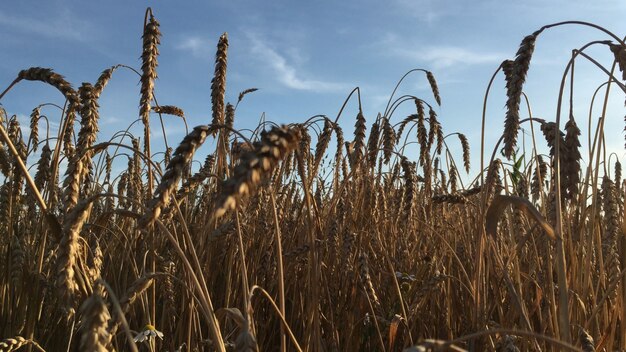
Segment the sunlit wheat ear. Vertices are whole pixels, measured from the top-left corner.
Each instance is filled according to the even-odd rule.
[[[390,123],[388,118],[383,117],[382,120],[383,133],[382,135],[383,139],[383,143],[384,161],[387,165],[391,159],[392,154],[394,150],[394,147],[396,143],[396,135],[394,130]]]
[[[249,94],[258,90],[258,88],[248,88],[250,89],[246,89],[239,93],[237,103],[238,104],[242,101],[245,96]]]
[[[255,337],[250,329],[248,321],[247,321],[241,326],[241,330],[237,337],[235,341],[235,350],[239,352],[255,352],[259,351],[257,342]]]
[[[63,141],[65,154],[68,158],[72,156],[74,152],[74,147],[71,138],[73,131],[73,127],[76,111],[79,107],[80,102],[79,97],[75,90],[71,87],[70,83],[65,80],[64,77],[54,72],[50,68],[33,67],[19,72],[17,81],[22,80],[39,81],[47,83],[55,87],[64,95],[68,102],[68,106],[66,112],[66,128]]]
[[[151,108],[151,103],[154,97],[154,82],[157,77],[157,68],[158,64],[157,59],[159,52],[160,39],[161,35],[159,27],[159,23],[150,11],[150,17],[144,28],[143,36],[143,48],[141,57],[142,61],[141,90],[140,88],[140,116],[149,134],[149,115]]]
[[[50,163],[51,163],[52,152],[47,142],[42,148],[40,158],[37,164],[37,170],[34,179],[35,184],[39,190],[43,190],[46,184],[50,179],[51,173]]]
[[[352,155],[353,164],[358,164],[360,161],[363,154],[363,149],[365,145],[366,121],[361,111],[358,112],[356,119],[353,146],[353,157]]]
[[[225,121],[224,123],[228,129],[233,129],[234,125],[235,113],[235,109],[233,105],[229,103],[226,104],[225,113]],[[230,133],[230,131],[226,131],[226,133]]]
[[[425,155],[429,153],[428,138],[428,132],[425,126],[425,112],[423,102],[417,99],[415,101],[417,112],[417,139],[420,146],[420,155],[419,162],[420,160],[420,165],[424,165],[425,159]]]
[[[436,112],[431,108],[429,111],[429,119],[430,127],[428,139],[428,148],[432,147],[433,143],[437,142],[436,143],[436,153],[441,154],[443,146],[443,132],[441,123],[438,121]]]
[[[441,105],[441,99],[437,83],[433,74],[429,71],[426,72],[427,78],[427,79],[431,87],[432,92],[436,101],[438,105]]]
[[[70,106],[78,107],[79,99],[78,95],[75,90],[71,86],[71,84],[64,79],[64,77],[52,71],[53,69],[37,67],[33,67],[19,72],[18,77],[19,80],[39,81],[47,83],[58,89],[70,103]]]
[[[9,155],[6,148],[5,148],[4,144],[0,143],[0,170],[4,176],[9,176],[11,171],[11,164]]]
[[[69,210],[75,206],[78,201],[81,183],[88,172],[88,167],[91,163],[93,153],[90,149],[96,140],[98,129],[98,104],[93,94],[93,87],[88,83],[83,83],[79,90],[82,103],[80,111],[81,119],[81,127],[77,144],[78,151],[71,159],[68,165],[64,182],[64,206]]]
[[[626,81],[626,47],[622,45],[616,44],[609,44],[610,49],[613,54],[614,54],[615,60],[618,64],[619,68],[622,73],[622,79]]]
[[[212,121],[211,125],[221,125],[225,123],[224,112],[225,107],[224,104],[226,85],[227,59],[228,47],[229,46],[227,33],[223,33],[218,42],[215,60],[215,69],[214,76],[211,82]]]
[[[450,181],[450,190],[452,193],[456,193],[457,191],[457,169],[453,166],[451,166],[450,169],[449,173]]]
[[[602,192],[603,208],[605,215],[606,230],[602,240],[602,244],[605,249],[614,247],[617,245],[620,232],[620,221],[619,206],[617,198],[617,193],[613,182],[607,174],[603,178],[601,186]]]
[[[191,161],[196,149],[204,143],[208,133],[209,127],[204,125],[194,127],[194,130],[186,136],[176,149],[172,158],[168,164],[166,170],[161,179],[160,183],[156,189],[153,198],[148,203],[146,213],[139,219],[139,229],[150,229],[163,210],[169,203],[172,195],[186,168]]]
[[[470,148],[467,137],[464,134],[460,133],[458,135],[462,148],[463,158],[464,167],[467,173],[469,173],[470,169]]]
[[[582,158],[579,150],[581,145],[579,139],[581,132],[572,116],[565,125],[566,135],[564,141],[565,150],[568,152],[564,155],[563,172],[568,175],[567,182],[564,186],[567,189],[566,198],[572,200],[578,195],[579,191],[580,174],[581,168],[580,162]]]
[[[358,265],[359,275],[361,283],[369,298],[376,307],[380,307],[380,302],[376,293],[371,279],[368,261],[368,257],[365,252],[361,251],[358,257]]]
[[[488,170],[486,178],[486,188],[489,193],[493,190],[495,194],[499,194],[503,188],[502,183],[502,179],[500,174],[500,170],[502,163],[500,159],[496,159],[491,162]]]
[[[579,339],[581,346],[582,350],[585,352],[594,352],[596,351],[595,344],[593,337],[586,331],[581,326],[579,329]]]
[[[399,142],[406,127],[409,122],[412,122],[416,120],[417,119],[417,115],[415,114],[413,114],[406,117],[406,118],[402,120],[399,126],[396,135],[397,133],[397,137],[398,141],[396,142]]]
[[[16,336],[12,338],[7,338],[1,341],[0,342],[0,352],[11,352],[16,351],[22,347],[31,344],[36,347],[36,351],[45,351],[35,341],[27,339],[20,336]]]
[[[314,159],[314,165],[318,166],[321,162],[324,155],[327,149],[332,135],[333,128],[333,124],[330,120],[325,120],[323,129],[319,136],[316,146],[315,150]]]
[[[184,111],[180,108],[176,106],[168,105],[162,105],[160,106],[156,106],[152,107],[152,110],[157,113],[166,114],[176,116],[183,118],[185,117]]]
[[[102,93],[103,89],[104,89],[110,80],[114,71],[121,66],[119,65],[115,65],[103,71],[99,77],[94,85],[94,91],[93,93],[96,99],[98,99]]]
[[[414,164],[410,162],[404,155],[401,159],[400,163],[403,171],[404,187],[403,204],[404,202],[404,219],[407,220],[411,219],[412,215],[413,207],[413,200],[416,189],[415,169]]]
[[[25,263],[25,252],[20,240],[16,235],[13,235],[11,239],[11,281],[15,288],[21,287],[23,279],[22,275]]]
[[[378,147],[380,131],[380,124],[378,118],[372,125],[369,137],[368,138],[368,144],[367,148],[368,152],[368,163],[371,167],[375,167],[378,153]]]
[[[537,162],[538,166],[535,168],[532,179],[531,186],[531,193],[533,197],[533,200],[537,200],[539,198],[540,192],[545,188],[544,181],[546,178],[547,169],[547,165],[544,161],[541,155],[537,155]]]
[[[504,335],[502,336],[501,336],[496,345],[496,350],[500,352],[520,352],[520,350],[515,344],[517,340],[515,337],[508,335]]]
[[[508,75],[506,75],[506,80],[507,100],[506,105],[507,109],[505,121],[504,136],[504,153],[507,158],[511,158],[515,150],[517,142],[517,136],[520,125],[519,109],[523,87],[530,64],[537,36],[540,32],[538,31],[524,38],[517,52],[516,57]]]
[[[159,274],[155,273],[151,273],[144,275],[133,282],[122,297],[119,302],[122,313],[126,314],[135,301],[153,284],[155,277]],[[108,322],[107,333],[108,331],[109,342],[116,333],[121,322],[121,318],[118,311],[116,311]]]
[[[552,122],[546,122],[541,125],[541,130],[550,149],[550,156],[555,156],[556,149],[555,142],[556,134],[558,133],[560,151],[562,155],[566,154],[564,138],[565,134],[557,128],[556,123]]]
[[[235,167],[232,177],[224,181],[221,194],[214,210],[214,217],[218,218],[225,214],[228,210],[235,208],[239,199],[244,196],[249,195],[258,185],[262,178],[270,174],[273,169],[285,156],[298,147],[299,142],[302,137],[302,129],[297,127],[290,128],[286,127],[274,127],[268,132],[264,132],[261,137],[260,141],[254,143],[252,151],[243,154],[240,159],[240,163]]]
[[[29,143],[32,147],[32,150],[35,151],[38,149],[39,136],[39,132],[38,125],[40,117],[40,109],[41,108],[37,107],[32,110],[30,117],[30,132]]]
[[[88,217],[92,204],[93,199],[88,198],[80,201],[73,208],[66,216],[64,220],[63,235],[59,247],[57,258],[57,268],[56,285],[62,309],[66,311],[68,319],[73,315],[74,311],[73,305],[78,290],[78,286],[75,279],[75,273],[74,269],[77,264],[77,258],[79,247],[80,233]]]
[[[177,193],[177,199],[184,197],[188,192],[208,178],[212,172],[215,159],[213,155],[210,154],[206,156],[205,162],[198,172],[191,177],[185,180],[181,186]]]
[[[103,297],[103,290],[101,285],[97,284],[91,296],[85,301],[81,307],[81,319],[83,323],[82,334],[80,342],[80,349],[83,351],[100,351],[105,352],[109,350],[106,347],[108,342],[107,323],[110,319],[110,315]]]

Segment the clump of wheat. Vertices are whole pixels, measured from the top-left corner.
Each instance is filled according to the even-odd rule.
[[[266,176],[276,165],[280,161],[290,152],[295,149],[302,136],[301,129],[295,128],[275,127],[267,133],[262,134],[261,141],[254,143],[254,150],[244,154],[240,157],[240,162],[233,171],[233,176],[224,182],[223,186],[223,190],[217,203],[214,213],[215,218],[220,217],[227,211],[236,207],[238,199],[251,193],[260,182],[262,177]]]

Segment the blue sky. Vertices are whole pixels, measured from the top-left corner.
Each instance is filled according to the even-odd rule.
[[[626,0],[581,1],[577,0],[479,1],[452,0],[326,1],[152,1],[103,1],[51,0],[6,2],[0,10],[0,86],[3,90],[21,69],[36,66],[50,67],[67,78],[76,88],[84,81],[94,82],[104,68],[121,63],[140,68],[142,23],[146,6],[151,6],[163,32],[156,91],[159,103],[179,106],[185,110],[190,126],[210,122],[210,88],[216,44],[221,33],[228,32],[230,41],[227,83],[227,101],[235,102],[240,91],[253,87],[261,89],[246,97],[237,112],[236,128],[254,127],[263,112],[269,120],[283,123],[303,121],[312,115],[323,114],[334,117],[352,87],[361,86],[364,111],[369,124],[383,110],[397,80],[409,69],[418,68],[431,69],[439,83],[443,104],[438,111],[445,133],[460,131],[468,135],[473,151],[473,173],[477,172],[482,100],[489,78],[502,60],[513,57],[522,38],[545,24],[566,20],[583,20],[600,24],[620,36],[626,35]],[[571,50],[595,39],[609,39],[604,33],[588,28],[568,26],[545,31],[538,40],[526,87],[536,116],[554,120],[558,87]],[[139,92],[138,77],[128,70],[117,71],[101,99],[101,140],[107,140],[114,132],[125,128],[138,117]],[[37,83],[22,82],[0,101],[8,112],[20,116],[24,125],[28,125],[26,118],[34,106],[46,102],[62,103],[61,96],[52,89]],[[581,61],[576,76],[576,114],[580,128],[586,131],[590,94],[606,78],[591,65]],[[504,84],[501,74],[494,86],[488,109],[488,149],[502,132],[504,117]],[[623,157],[623,97],[614,94],[609,119],[609,146]],[[399,94],[413,94],[433,102],[425,76],[410,75]],[[175,144],[184,136],[184,128],[179,121],[167,120],[169,144]],[[357,104],[350,103],[342,120],[347,139],[351,136]],[[613,59],[606,47],[598,47],[588,52],[609,67]],[[393,116],[393,122],[399,121],[412,111],[409,105]],[[54,121],[59,121],[58,111],[43,111]],[[153,127],[155,141],[162,134]],[[141,125],[132,130],[140,137]]]

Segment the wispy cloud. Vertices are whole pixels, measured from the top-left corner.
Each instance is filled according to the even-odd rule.
[[[208,39],[205,39],[198,36],[185,36],[176,47],[176,49],[185,51],[189,51],[193,56],[205,58],[210,57],[211,51],[214,47],[215,44],[210,42]]]
[[[294,66],[290,65],[285,57],[279,53],[256,35],[251,33],[246,34],[251,43],[251,51],[255,56],[270,66],[276,75],[276,79],[281,83],[287,87],[298,90],[321,92],[334,92],[344,90],[348,88],[346,84],[335,82],[325,81],[303,78]],[[290,49],[295,51],[295,48]]]
[[[0,11],[0,27],[5,27],[25,33],[32,34],[49,38],[58,38],[74,40],[85,40],[86,29],[89,24],[85,21],[78,20],[67,11],[64,11],[54,16],[46,16],[46,19],[42,19],[29,17],[22,17],[8,14],[4,12]]]
[[[430,47],[422,47],[417,50],[397,49],[398,53],[414,59],[427,62],[434,67],[439,69],[459,65],[467,65],[486,64],[499,62],[508,56],[504,54],[489,52],[480,52],[460,47],[452,46],[432,46]]]
[[[419,21],[431,25],[441,20],[457,7],[460,5],[457,3],[448,3],[443,0],[395,0],[391,3],[396,6],[398,11],[401,11],[402,14],[411,16],[417,19]]]

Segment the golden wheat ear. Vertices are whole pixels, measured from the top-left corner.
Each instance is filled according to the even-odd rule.
[[[214,217],[218,218],[224,215],[227,211],[235,208],[239,200],[244,196],[251,194],[261,181],[261,179],[271,173],[275,166],[292,151],[296,149],[302,137],[301,128],[297,127],[290,128],[284,127],[275,127],[268,132],[263,133],[260,141],[254,143],[252,150],[241,155],[240,162],[235,168],[232,177],[223,182],[222,191],[214,211]]]
[[[487,209],[485,227],[487,234],[496,237],[498,224],[501,216],[508,205],[512,205],[521,211],[530,219],[534,219],[537,223],[545,232],[548,237],[552,240],[556,240],[555,232],[553,228],[529,201],[523,198],[515,196],[495,195],[488,210]]]

